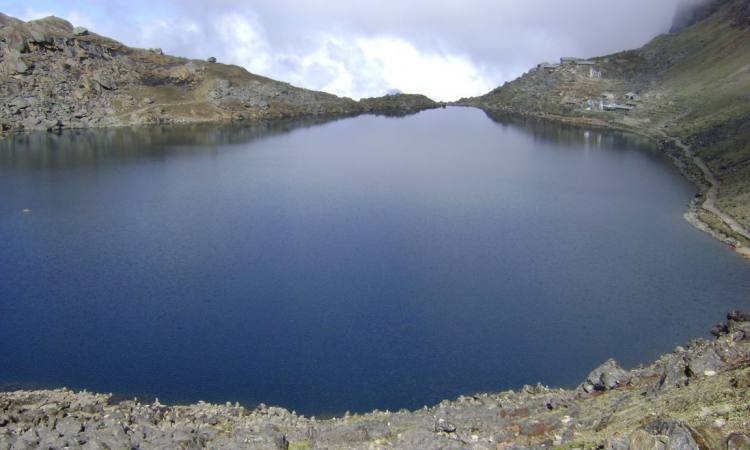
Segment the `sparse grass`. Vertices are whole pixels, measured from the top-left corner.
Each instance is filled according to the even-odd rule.
[[[310,443],[307,439],[303,441],[290,442],[289,446],[289,450],[309,450],[312,448]]]

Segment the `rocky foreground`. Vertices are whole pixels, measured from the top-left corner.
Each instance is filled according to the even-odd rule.
[[[542,385],[528,386],[518,391],[466,396],[418,411],[377,412],[325,420],[301,416],[278,407],[261,406],[251,410],[235,404],[217,405],[202,403],[186,406],[166,406],[159,403],[145,404],[135,400],[113,403],[111,395],[61,390],[0,393],[0,449],[63,448],[107,449],[196,448],[229,449],[446,449],[597,448],[623,450],[658,449],[750,449],[750,313],[730,313],[726,324],[715,327],[713,340],[697,339],[650,364],[627,372],[611,359],[595,369],[578,388],[570,390],[548,388]]]
[[[367,113],[390,114],[406,114],[437,107],[437,103],[423,96],[396,94],[359,102],[325,93],[300,88],[250,73],[240,67],[218,63],[213,57],[203,61],[165,55],[160,49],[137,49],[71,24],[63,19],[52,17],[25,22],[0,13],[0,133],[30,130],[58,130],[62,128],[108,127],[160,123],[185,123],[231,121],[251,121],[298,117],[340,117]]]

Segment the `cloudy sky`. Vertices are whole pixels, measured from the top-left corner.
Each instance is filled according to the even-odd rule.
[[[1,0],[0,11],[27,20],[53,14],[136,47],[159,47],[169,54],[199,58],[215,56],[222,62],[240,65],[253,72],[301,86],[356,98],[381,95],[394,90],[412,93],[423,93],[437,100],[453,100],[463,96],[482,94],[519,75],[538,62],[555,60],[561,56],[593,56],[639,46],[668,29],[678,0],[293,0]]]

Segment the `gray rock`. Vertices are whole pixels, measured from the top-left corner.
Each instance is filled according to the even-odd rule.
[[[727,450],[750,450],[750,435],[742,433],[732,433],[727,437],[726,442],[726,446]]]
[[[688,383],[687,370],[687,363],[682,352],[665,355],[657,362],[657,366],[661,369],[661,375],[655,386],[653,387],[652,391],[655,392],[677,386],[684,386]]]
[[[741,333],[741,338],[739,339],[746,340],[750,340],[750,322],[730,322],[729,329],[731,333]]]
[[[452,440],[444,436],[436,439],[436,435],[425,430],[411,430],[402,434],[396,446],[397,448],[428,450],[446,450],[463,449],[467,447],[458,442]]]
[[[94,77],[94,81],[105,90],[116,90],[117,86],[116,82],[108,76],[100,73]]]
[[[629,443],[630,450],[650,450],[654,449],[675,450],[699,450],[699,446],[693,437],[693,431],[689,426],[682,422],[674,420],[664,419],[666,420],[657,420],[650,423],[635,431],[631,436]]]
[[[89,35],[89,31],[87,28],[79,26],[78,26],[73,29],[73,34],[77,36],[84,36]]]
[[[722,368],[723,362],[721,358],[714,348],[712,344],[704,340],[697,340],[692,342],[688,349],[686,357],[687,367],[687,372],[688,376],[702,376],[709,371],[717,372]]]
[[[212,63],[216,63],[217,61],[218,60],[214,57],[209,57],[207,60],[207,62]]]
[[[199,70],[199,66],[195,64],[195,63],[191,61],[184,66],[187,71],[192,74],[194,74]]]
[[[83,426],[80,420],[73,417],[68,416],[61,419],[57,421],[55,428],[59,433],[65,436],[73,436],[84,430],[83,429]]]
[[[727,315],[728,322],[727,323],[727,329],[729,333],[735,333],[739,332],[743,335],[742,339],[750,339],[750,313],[741,311],[733,311]]]
[[[629,442],[627,439],[619,437],[613,437],[609,439],[605,445],[606,450],[630,450]]]
[[[614,359],[610,359],[592,371],[585,380],[579,387],[582,390],[587,393],[592,393],[598,391],[608,391],[627,384],[629,377],[628,372],[621,368]]]
[[[435,432],[452,433],[456,432],[457,427],[453,424],[442,418],[439,418],[435,423],[434,428]]]
[[[750,312],[744,311],[736,310],[731,312],[727,315],[727,319],[730,321],[739,322],[750,322]]]
[[[20,52],[15,50],[11,50],[6,53],[5,58],[2,63],[2,72],[10,74],[25,74],[29,70],[31,66],[22,59]]]
[[[49,31],[42,26],[38,24],[34,24],[29,27],[32,42],[40,43],[44,43],[51,42],[53,38]]]
[[[17,443],[18,444],[26,446],[29,448],[36,448],[40,442],[40,439],[38,435],[37,431],[31,428],[21,435]]]

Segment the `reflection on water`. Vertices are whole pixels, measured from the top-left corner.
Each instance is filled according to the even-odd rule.
[[[620,147],[635,149],[649,150],[654,147],[649,140],[641,136],[633,134],[593,127],[580,127],[534,117],[522,116],[515,114],[485,112],[486,116],[500,125],[515,128],[529,134],[537,139],[573,147],[581,147],[593,149],[605,147],[609,148]]]
[[[245,144],[254,140],[284,134],[296,129],[309,127],[339,120],[328,118],[309,118],[305,119],[266,121],[247,123],[164,125],[99,129],[66,130],[60,133],[38,132],[16,134],[0,141],[0,169],[12,167],[35,169],[50,169],[91,165],[95,166],[104,161],[125,161],[138,158],[162,159],[171,156],[216,151],[218,147]]]

